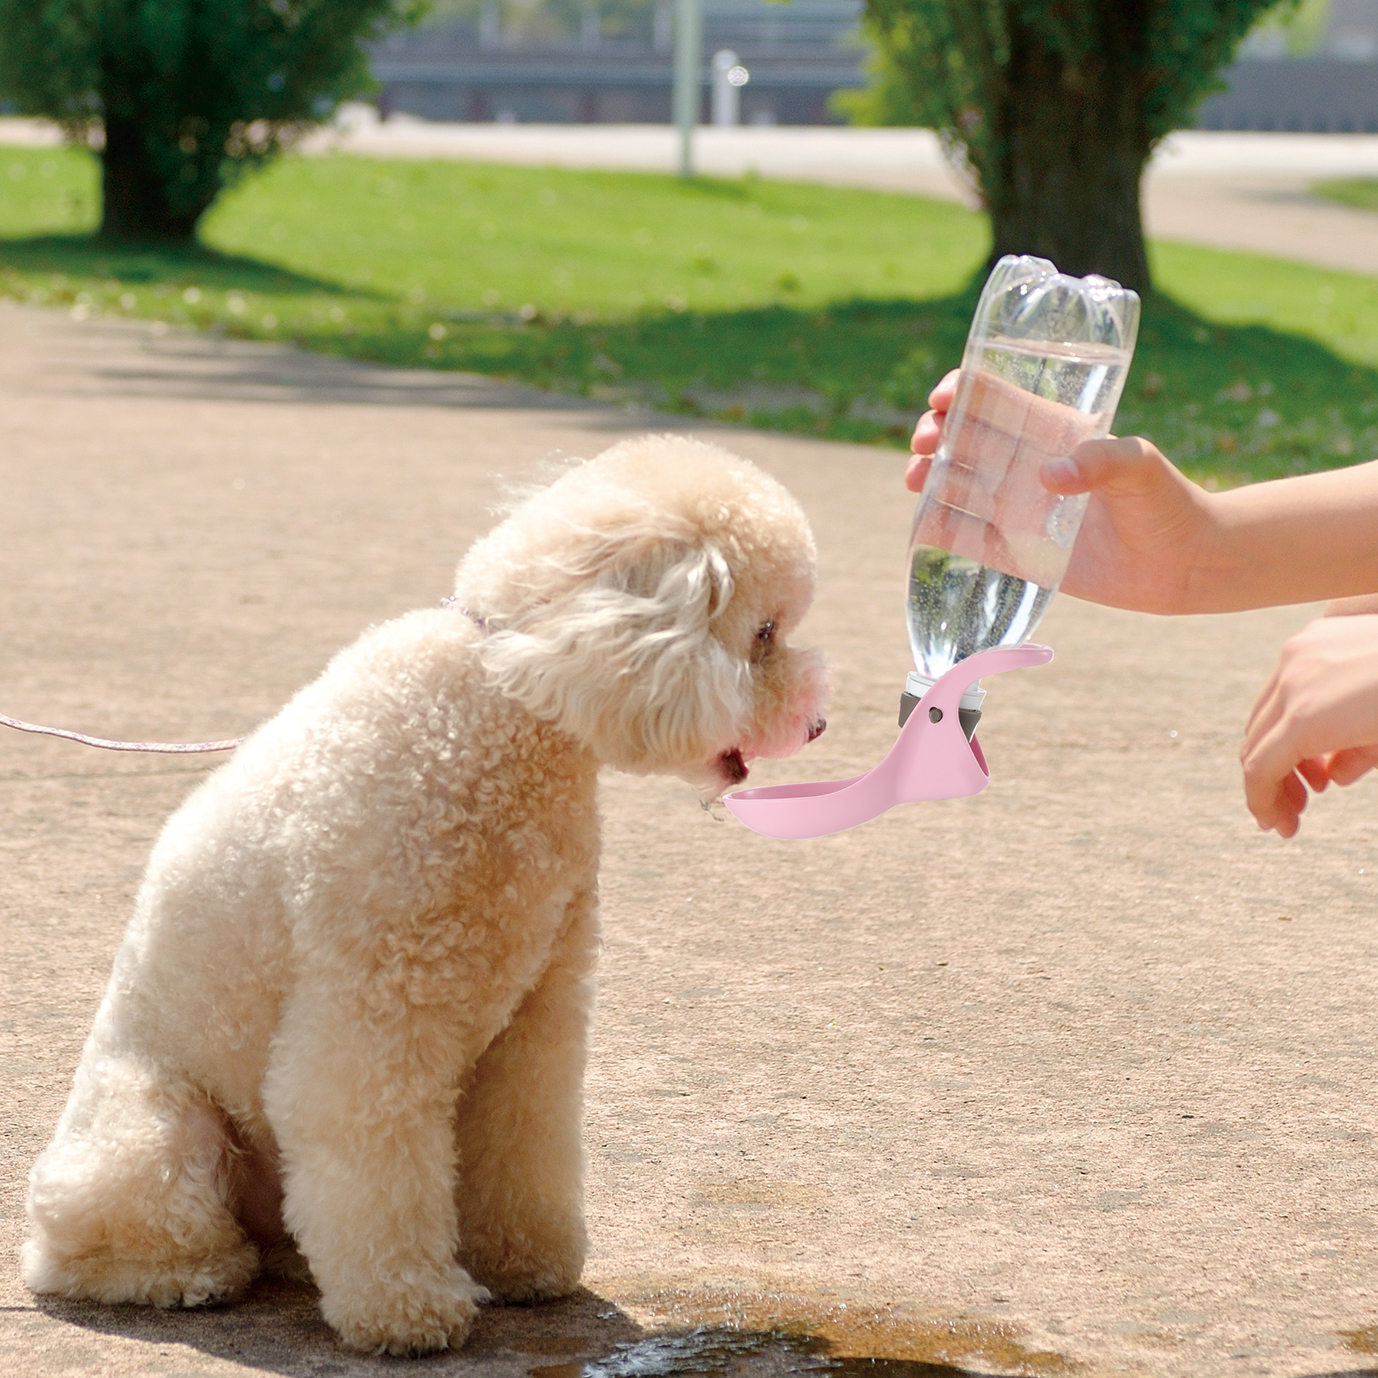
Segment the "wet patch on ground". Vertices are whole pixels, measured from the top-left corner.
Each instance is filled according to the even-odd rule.
[[[1341,1339],[1350,1351],[1360,1355],[1371,1356],[1378,1355],[1378,1325],[1338,1332]],[[1341,1375],[1323,1375],[1322,1378],[1378,1378],[1378,1368],[1368,1367],[1363,1370]]]
[[[814,1336],[778,1331],[744,1331],[702,1326],[687,1332],[654,1334],[619,1345],[602,1358],[532,1368],[530,1378],[675,1378],[679,1375],[702,1375],[706,1378],[732,1378],[736,1375],[767,1378],[778,1375],[818,1374],[836,1378],[986,1378],[975,1369],[922,1360],[831,1354],[829,1343]],[[1020,1368],[1014,1372],[1046,1371]]]
[[[835,1374],[839,1378],[948,1378],[967,1374],[1073,1375],[1082,1367],[1067,1356],[1026,1343],[1026,1331],[1011,1321],[980,1315],[943,1315],[904,1306],[850,1298],[730,1289],[712,1292],[693,1292],[672,1288],[629,1289],[623,1307],[647,1332],[603,1355],[542,1378],[651,1378],[676,1374],[797,1373]]]

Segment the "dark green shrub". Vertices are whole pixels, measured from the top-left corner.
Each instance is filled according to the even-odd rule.
[[[74,138],[89,138],[101,150],[103,195],[102,236],[114,240],[187,241],[220,191],[243,173],[270,158],[311,124],[329,116],[339,101],[369,88],[363,42],[417,16],[417,0],[0,0],[0,94],[24,113],[60,120]]]

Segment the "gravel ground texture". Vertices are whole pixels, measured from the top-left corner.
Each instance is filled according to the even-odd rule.
[[[687,785],[608,775],[601,1001],[587,1091],[588,1215],[594,1245],[581,1294],[558,1306],[487,1311],[465,1351],[418,1363],[415,1372],[558,1378],[808,1372],[918,1378],[963,1374],[1328,1375],[1378,1373],[1378,1114],[1375,1098],[1378,828],[1372,779],[1317,800],[1293,842],[1259,834],[1242,806],[1235,751],[1247,709],[1282,640],[1315,612],[1295,607],[1231,617],[1152,619],[1058,599],[1039,634],[1058,652],[1051,666],[993,678],[980,733],[994,779],[980,797],[900,809],[854,831],[808,843],[771,842],[703,813]],[[231,736],[264,719],[365,626],[445,595],[457,556],[490,522],[505,479],[529,480],[553,457],[593,454],[626,433],[672,423],[537,397],[475,378],[407,373],[0,304],[0,585],[4,590],[0,712],[113,738],[193,740]],[[237,1306],[181,1314],[36,1301],[17,1280],[26,1174],[58,1116],[148,849],[162,821],[210,766],[195,760],[102,754],[68,742],[9,733],[0,738],[0,1371],[40,1375],[357,1375],[401,1369],[339,1348],[304,1285],[262,1284]],[[901,575],[910,505],[893,452],[723,429],[710,432],[787,483],[816,524],[820,590],[803,635],[827,650],[837,682],[828,733],[799,757],[753,770],[755,783],[844,776],[877,762],[890,744],[907,663]]]

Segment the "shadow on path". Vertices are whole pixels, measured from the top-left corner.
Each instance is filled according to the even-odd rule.
[[[773,1378],[813,1374],[843,1378],[995,1378],[988,1370],[949,1363],[945,1348],[963,1349],[972,1342],[961,1324],[927,1326],[909,1338],[905,1348],[932,1348],[932,1359],[837,1355],[830,1339],[803,1331],[704,1325],[649,1332],[615,1303],[584,1288],[568,1298],[535,1307],[485,1307],[464,1350],[426,1357],[425,1373],[526,1373],[535,1378],[675,1378],[679,1375],[702,1375],[706,1378]],[[346,1378],[378,1374],[378,1359],[345,1351],[319,1315],[317,1292],[307,1284],[261,1280],[236,1305],[185,1312],[42,1299],[36,1309],[49,1319],[100,1335],[157,1345],[181,1344],[208,1356],[288,1378]],[[1027,1352],[997,1329],[984,1337],[985,1358],[1001,1370],[1054,1375],[1076,1368],[1058,1354]],[[1361,1378],[1358,1371],[1311,1378]]]

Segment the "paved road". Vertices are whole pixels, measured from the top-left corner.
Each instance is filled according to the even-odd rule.
[[[1151,236],[1289,258],[1371,275],[1378,272],[1378,214],[1345,208],[1312,193],[1311,184],[1329,178],[1378,177],[1378,136],[1209,133],[1191,130],[1173,135],[1159,150],[1144,180],[1144,220]],[[945,164],[936,137],[926,130],[817,127],[704,129],[696,134],[696,165],[706,173],[737,177],[751,170],[768,177],[870,187],[975,202],[972,190]],[[364,114],[372,107],[352,107],[345,127],[318,133],[304,146],[318,152],[340,149],[379,156],[455,158],[579,168],[618,168],[670,172],[679,165],[675,131],[663,126],[443,124],[398,117],[382,125]],[[59,138],[53,127],[27,120],[0,119],[0,144],[52,144]]]
[[[1161,621],[1059,600],[1043,628],[1056,662],[993,681],[981,734],[995,779],[977,799],[906,808],[831,840],[775,844],[700,813],[691,790],[672,781],[608,776],[603,991],[587,1096],[591,1258],[584,1293],[561,1307],[487,1312],[469,1350],[425,1372],[577,1378],[565,1364],[639,1344],[611,1374],[671,1372],[684,1355],[647,1341],[656,1331],[732,1321],[746,1337],[695,1361],[721,1372],[782,1373],[813,1362],[765,1334],[783,1326],[843,1355],[924,1358],[975,1373],[1330,1375],[1378,1370],[1378,993],[1374,989],[1378,822],[1372,781],[1320,802],[1293,843],[1259,835],[1242,809],[1234,759],[1240,722],[1277,646],[1306,610]],[[502,476],[528,477],[549,455],[593,453],[640,422],[459,377],[410,374],[0,305],[1,711],[109,736],[175,738],[230,736],[263,719],[365,625],[442,596],[459,552],[488,525]],[[0,738],[0,1066],[0,1370],[57,1375],[374,1375],[379,1366],[338,1350],[304,1288],[262,1287],[238,1307],[187,1315],[34,1303],[15,1276],[26,1168],[51,1133],[153,835],[202,769],[189,761],[104,756],[61,741]],[[715,433],[786,481],[808,508],[820,542],[821,590],[806,632],[831,655],[837,685],[829,732],[804,755],[754,772],[761,781],[836,777],[871,765],[889,745],[906,661],[899,580],[909,507],[893,452],[726,430]]]

